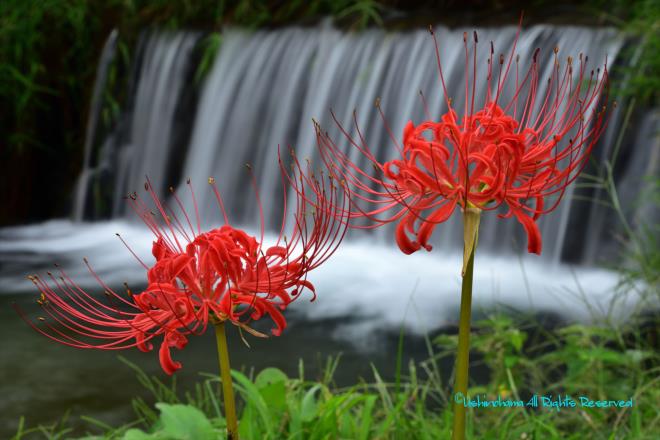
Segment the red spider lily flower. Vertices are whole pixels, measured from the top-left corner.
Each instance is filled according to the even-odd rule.
[[[316,297],[315,288],[306,275],[325,261],[334,253],[347,231],[331,206],[348,208],[346,195],[332,183],[304,178],[301,169],[297,168],[293,179],[287,174],[296,191],[305,197],[297,197],[290,239],[286,238],[286,196],[281,230],[274,245],[264,245],[264,222],[261,204],[257,193],[261,222],[261,236],[259,240],[229,223],[222,201],[213,179],[209,180],[218,202],[224,222],[222,226],[203,232],[192,187],[188,181],[195,212],[194,217],[189,216],[172,187],[173,199],[182,215],[177,216],[174,210],[162,204],[147,181],[145,187],[155,205],[155,213],[135,192],[128,197],[130,204],[155,236],[152,251],[156,263],[149,267],[130,250],[147,272],[148,286],[139,294],[121,295],[104,283],[85,260],[87,267],[105,291],[107,302],[87,293],[61,270],[58,278],[49,272],[50,282],[36,276],[29,277],[42,293],[39,302],[44,313],[38,325],[19,312],[34,329],[53,340],[72,347],[114,350],[136,347],[145,352],[153,349],[153,341],[160,339],[159,359],[163,370],[170,375],[182,366],[171,357],[170,348],[184,349],[190,335],[204,334],[209,324],[228,321],[257,336],[266,336],[248,327],[248,323],[268,315],[274,323],[273,335],[280,335],[287,323],[281,312],[306,289]],[[316,205],[327,209],[310,209],[305,199],[314,200]],[[312,183],[306,187],[302,184],[306,180]]]
[[[487,83],[485,96],[476,96],[476,84],[479,78],[477,64],[477,32],[471,44],[464,33],[465,60],[464,103],[461,117],[457,112],[446,88],[437,40],[431,27],[440,78],[448,111],[437,120],[431,118],[423,94],[422,99],[428,119],[416,125],[409,121],[403,130],[402,143],[398,142],[385,121],[386,129],[400,157],[384,162],[378,161],[366,142],[354,116],[357,136],[352,138],[332,113],[333,118],[346,138],[377,170],[375,176],[357,166],[316,123],[317,140],[322,158],[331,174],[347,182],[352,192],[354,211],[340,213],[348,219],[367,218],[372,221],[367,225],[352,224],[358,228],[370,228],[397,221],[396,242],[403,253],[410,254],[422,248],[431,251],[429,240],[436,225],[447,220],[458,206],[462,209],[493,210],[504,204],[509,210],[501,218],[515,216],[527,233],[529,253],[541,254],[542,242],[536,219],[557,207],[566,190],[586,165],[592,148],[607,125],[606,111],[608,77],[607,68],[587,71],[587,57],[580,54],[576,64],[571,56],[562,64],[555,47],[552,74],[548,79],[545,93],[539,92],[539,48],[535,51],[528,70],[521,69],[519,56],[515,54],[520,26],[510,53],[496,58],[492,41],[485,76]],[[384,122],[384,114],[377,99],[376,106]]]

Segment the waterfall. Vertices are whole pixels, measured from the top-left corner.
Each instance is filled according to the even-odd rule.
[[[177,137],[186,129],[181,127],[182,120],[187,122],[182,103],[188,101],[190,86],[194,70],[194,51],[201,35],[194,32],[166,33],[151,33],[143,35],[138,45],[132,95],[115,129],[106,140],[98,155],[96,167],[91,168],[88,160],[87,143],[85,161],[74,205],[74,220],[83,220],[83,213],[89,211],[90,200],[86,194],[91,193],[91,185],[99,185],[99,180],[112,182],[109,189],[105,188],[112,218],[123,216],[126,211],[125,195],[143,186],[145,175],[149,177],[155,187],[163,191],[170,185],[168,171],[177,160]],[[89,124],[88,135],[94,131],[94,126]],[[108,174],[113,174],[109,180],[104,176]]]
[[[199,37],[198,33],[167,33],[152,36],[146,44],[140,74],[140,79],[136,89],[131,117],[129,137],[124,141],[119,152],[117,168],[119,172],[113,206],[113,212],[115,216],[125,212],[125,203],[122,198],[128,193],[137,190],[148,175],[154,187],[163,190],[168,187],[167,171],[174,148],[173,136],[177,123],[177,111],[183,95],[189,85],[192,54]],[[134,186],[136,182],[142,183],[139,187]]]
[[[219,213],[212,194],[204,188],[208,177],[215,177],[234,223],[253,225],[257,222],[257,206],[243,164],[251,163],[257,180],[266,218],[271,228],[279,221],[282,195],[276,149],[294,147],[300,156],[320,164],[311,119],[315,118],[353,159],[358,159],[356,148],[350,148],[331,118],[330,109],[352,134],[356,134],[352,121],[354,109],[360,128],[377,157],[383,161],[397,153],[373,104],[380,97],[385,116],[395,136],[399,136],[408,120],[418,122],[425,119],[419,92],[423,93],[434,118],[446,111],[438,76],[433,42],[427,31],[389,32],[373,29],[358,33],[345,33],[325,24],[314,28],[291,27],[277,30],[252,32],[236,29],[226,29],[214,64],[201,89],[186,148],[172,141],[173,116],[187,92],[184,73],[194,61],[190,54],[199,36],[186,33],[150,35],[145,46],[130,119],[130,135],[116,146],[113,216],[124,215],[122,196],[142,187],[147,174],[162,197],[167,187],[181,182],[168,181],[168,166],[178,166],[178,177],[191,178],[199,199],[203,219],[218,219]],[[522,31],[517,48],[523,70],[531,61],[534,50],[541,47],[539,78],[549,77],[553,68],[553,48],[558,47],[562,58],[588,53],[590,68],[602,67],[606,58],[611,66],[624,41],[615,30],[570,26],[536,25]],[[574,190],[571,185],[560,208],[538,220],[542,235],[547,238],[543,258],[558,263],[568,246],[576,248],[575,237],[569,230],[573,223],[586,220],[595,206],[586,209],[569,201]],[[472,30],[437,27],[436,32],[448,87],[459,112],[464,90],[464,61],[463,32]],[[480,249],[500,253],[523,247],[526,239],[521,226],[513,219],[502,221],[487,213],[481,222]],[[514,27],[479,29],[481,74],[485,75],[485,63],[491,40],[497,53],[508,54],[518,29]],[[460,248],[463,228],[457,214],[437,229],[433,240],[436,247]],[[586,246],[591,254],[598,251],[604,232],[600,230],[578,239],[580,248]],[[392,227],[376,231],[379,241],[391,241]],[[476,96],[484,96],[487,84],[484,77],[477,80]],[[544,93],[545,81],[540,81],[539,96]],[[173,165],[170,159],[175,156],[183,159]],[[603,138],[611,142],[614,137],[611,133]]]
[[[93,145],[96,135],[97,127],[102,105],[102,96],[107,78],[109,67],[114,59],[118,34],[116,28],[110,34],[106,40],[100,57],[93,88],[92,102],[91,102],[84,142],[84,152],[82,170],[76,186],[73,213],[73,218],[77,221],[82,221],[90,183],[90,178],[93,171],[90,165]]]

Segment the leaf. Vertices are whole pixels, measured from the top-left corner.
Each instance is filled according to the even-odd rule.
[[[321,389],[321,385],[317,384],[307,391],[307,392],[303,398],[300,410],[300,417],[303,422],[308,422],[313,420],[317,417],[318,409],[318,404],[315,395],[317,391]]]
[[[286,384],[288,377],[281,370],[274,368],[266,368],[259,373],[255,380],[255,384],[271,412],[271,415],[275,418],[279,416],[286,408]]]
[[[440,334],[432,340],[437,346],[444,347],[451,349],[456,348],[458,339],[457,335]]]
[[[218,435],[214,430],[210,422],[200,410],[189,405],[157,403],[156,406],[161,412],[160,419],[163,427],[162,432],[179,440],[211,440],[216,439]]]
[[[651,352],[637,349],[630,349],[625,351],[626,357],[631,363],[636,364],[641,362],[653,356]]]
[[[378,396],[372,395],[368,395],[365,399],[365,403],[361,413],[361,418],[359,438],[361,440],[367,440],[371,431],[373,424],[373,416],[372,412]]]
[[[607,363],[624,365],[628,363],[630,359],[626,353],[619,352],[605,348],[597,347],[581,351],[581,356],[586,360],[599,360]]]
[[[148,434],[138,429],[130,429],[124,433],[122,440],[152,440],[160,438],[157,434]]]
[[[255,385],[260,389],[266,387],[275,383],[286,383],[288,379],[287,375],[279,369],[270,367],[263,370],[258,374],[255,380]]]
[[[245,411],[253,407],[256,412],[262,420],[264,427],[267,432],[271,432],[274,422],[269,411],[266,402],[261,394],[260,390],[243,374],[232,369],[231,374],[237,386],[237,390],[241,393],[243,398],[248,404]],[[239,431],[242,431],[243,420],[240,421]]]
[[[526,338],[526,334],[521,332],[517,330],[514,331],[510,333],[510,341],[511,343],[518,352],[522,350],[522,346]]]
[[[505,355],[504,358],[504,363],[507,368],[511,368],[517,364],[519,360],[519,356],[509,355]]]
[[[259,422],[259,417],[258,413],[255,409],[255,406],[248,403],[243,411],[239,425],[239,437],[248,439],[257,438],[264,438],[264,433]]]

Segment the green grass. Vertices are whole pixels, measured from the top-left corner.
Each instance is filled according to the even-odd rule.
[[[652,328],[636,319],[621,327],[576,324],[549,330],[530,317],[495,314],[476,323],[473,341],[473,366],[482,361],[490,372],[488,382],[471,384],[469,396],[484,399],[512,399],[527,402],[534,396],[570,395],[577,402],[582,395],[595,400],[633,400],[633,408],[543,408],[540,400],[538,408],[468,408],[468,439],[654,439],[660,437],[660,416],[656,410],[660,397],[660,358],[650,337],[657,337],[658,318]],[[301,363],[296,377],[290,377],[276,368],[267,368],[253,376],[237,371],[232,372],[239,399],[239,432],[244,439],[437,439],[449,437],[452,417],[450,381],[444,382],[439,372],[438,359],[456,352],[455,336],[440,336],[433,341],[428,360],[417,364],[412,362],[397,381],[385,382],[374,367],[373,377],[340,389],[333,384],[333,373],[341,366],[338,359],[329,359],[323,374],[313,381],[306,377]],[[216,375],[202,374],[192,391],[178,393],[175,384],[166,384],[157,377],[149,377],[137,367],[124,360],[136,372],[139,382],[151,393],[153,404],[137,398],[132,403],[136,416],[134,421],[124,426],[112,428],[91,419],[85,419],[89,427],[88,439],[188,439],[221,438],[224,430],[220,380]],[[53,426],[26,429],[22,424],[14,440],[37,434],[46,439],[71,438],[66,418]]]

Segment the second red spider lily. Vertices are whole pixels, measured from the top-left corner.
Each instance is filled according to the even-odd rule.
[[[87,261],[85,263],[104,291],[106,299],[88,294],[61,270],[59,277],[49,273],[49,280],[34,276],[29,277],[42,293],[39,302],[43,315],[33,322],[20,310],[21,316],[36,330],[54,341],[76,348],[114,350],[136,347],[143,351],[151,351],[156,340],[160,343],[159,356],[161,366],[168,375],[182,367],[172,358],[171,348],[184,349],[190,336],[203,334],[211,323],[216,329],[229,438],[237,439],[238,435],[224,323],[229,322],[257,336],[265,336],[248,325],[267,315],[274,321],[273,335],[280,335],[287,325],[282,311],[306,290],[311,292],[313,301],[316,296],[314,285],[307,278],[309,272],[323,264],[336,250],[346,233],[346,226],[339,216],[340,209],[349,209],[349,198],[329,179],[308,178],[296,162],[291,173],[282,172],[282,183],[288,180],[297,195],[291,221],[287,221],[287,202],[285,194],[281,230],[271,246],[266,244],[263,213],[257,192],[261,224],[259,238],[231,225],[221,197],[211,177],[209,183],[216,197],[223,225],[204,231],[192,186],[188,182],[194,213],[188,213],[179,197],[172,188],[172,207],[160,201],[147,179],[145,189],[152,201],[153,208],[135,192],[127,197],[128,202],[154,235],[152,251],[155,262],[149,266],[130,250],[146,271],[147,288],[135,295],[127,288],[125,294],[115,291],[98,277]]]
[[[332,205],[336,211],[349,205],[347,199],[335,185],[315,179],[309,181],[312,185],[304,185],[300,168],[290,181],[306,197],[310,196],[316,200],[315,207],[324,206],[328,209],[314,209],[308,206],[302,197],[297,198],[293,222],[286,222],[284,215],[280,232],[273,245],[266,245],[263,217],[259,239],[231,225],[213,178],[208,180],[216,196],[224,224],[206,231],[202,231],[192,186],[188,183],[196,212],[192,215],[186,212],[178,195],[172,190],[173,205],[178,206],[178,211],[162,204],[147,181],[145,188],[153,203],[153,209],[135,192],[127,200],[155,236],[152,251],[155,262],[150,266],[134,255],[147,272],[147,286],[142,292],[122,294],[104,283],[85,260],[86,265],[104,290],[107,302],[88,294],[61,270],[58,277],[49,272],[49,280],[34,276],[29,276],[42,293],[39,302],[44,313],[35,329],[58,342],[78,348],[121,349],[135,347],[149,352],[155,340],[162,338],[159,351],[161,364],[166,373],[171,374],[182,366],[171,359],[170,348],[184,348],[189,336],[203,333],[210,322],[228,321],[254,333],[246,324],[267,315],[274,321],[273,335],[279,335],[286,326],[282,311],[305,290],[309,290],[315,299],[315,288],[306,275],[332,256],[345,234],[345,227],[331,211]],[[287,239],[287,223],[291,225]]]
[[[407,254],[423,249],[431,250],[430,239],[436,225],[447,220],[458,206],[462,209],[494,210],[503,205],[509,209],[501,217],[515,217],[526,230],[529,253],[541,254],[542,240],[536,220],[557,207],[567,189],[587,164],[592,149],[607,125],[606,111],[608,75],[606,66],[592,70],[588,68],[588,57],[581,55],[560,59],[558,48],[554,48],[553,69],[549,78],[540,78],[540,49],[536,49],[527,69],[523,69],[516,51],[519,31],[508,54],[497,55],[491,41],[485,75],[477,69],[477,35],[464,34],[465,61],[463,90],[464,98],[460,104],[454,103],[445,82],[440,51],[434,32],[430,28],[434,44],[438,73],[447,111],[437,120],[433,119],[422,94],[427,120],[418,123],[408,122],[399,141],[386,122],[378,99],[376,104],[398,156],[387,161],[379,161],[368,145],[354,117],[357,136],[353,136],[333,117],[349,143],[367,159],[375,170],[361,168],[315,122],[320,153],[329,171],[347,182],[352,192],[354,210],[343,214],[348,218],[368,218],[371,222],[366,225],[352,225],[358,228],[371,228],[397,221],[395,237],[400,249]],[[477,97],[475,84],[485,77],[486,95]]]
[[[400,250],[408,255],[422,249],[431,250],[430,239],[436,225],[447,220],[459,206],[463,214],[463,262],[458,343],[455,370],[453,440],[465,439],[466,409],[459,403],[468,393],[469,343],[474,259],[481,213],[504,206],[509,210],[500,217],[515,217],[527,233],[528,252],[541,254],[542,240],[536,220],[557,207],[569,186],[585,167],[595,144],[607,125],[606,110],[608,83],[607,62],[602,69],[588,70],[586,56],[568,57],[562,62],[555,47],[551,72],[543,92],[538,48],[534,53],[527,69],[522,69],[516,50],[520,27],[508,55],[497,55],[491,41],[485,75],[479,75],[477,64],[478,33],[463,36],[465,58],[462,102],[455,107],[445,81],[438,42],[432,30],[438,73],[447,111],[437,119],[432,118],[422,94],[427,119],[416,125],[408,121],[400,143],[386,122],[378,100],[376,105],[399,157],[380,162],[367,144],[354,116],[357,137],[352,137],[333,114],[333,118],[348,141],[375,170],[361,168],[315,123],[320,154],[330,175],[346,183],[355,202],[352,209],[338,214],[357,228],[373,228],[392,222],[397,222],[395,237]],[[485,78],[485,96],[476,96],[478,78]],[[361,218],[369,220],[367,224],[350,221]]]

